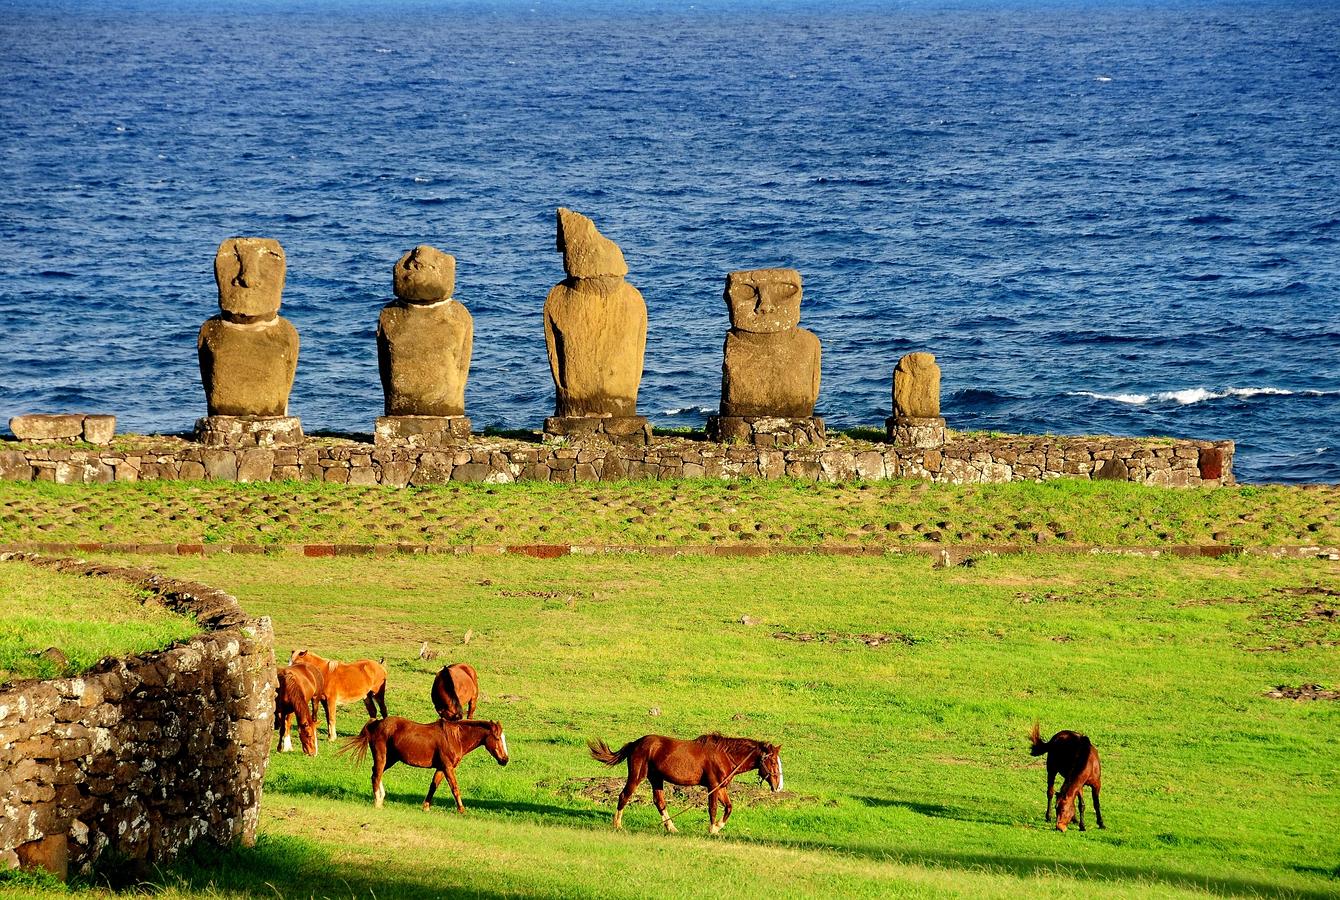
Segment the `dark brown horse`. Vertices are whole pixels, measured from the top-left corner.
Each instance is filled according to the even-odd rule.
[[[302,663],[315,667],[323,673],[325,681],[323,690],[315,697],[324,707],[328,728],[329,741],[336,738],[335,721],[337,706],[361,698],[370,717],[376,717],[380,706],[380,714],[383,719],[387,716],[385,697],[386,673],[382,665],[370,659],[360,660],[347,664],[323,658],[305,649],[295,649],[291,656],[290,665]]]
[[[275,727],[280,733],[278,751],[285,752],[292,751],[291,734],[291,718],[296,717],[303,752],[310,756],[317,755],[318,742],[313,698],[321,692],[324,686],[323,673],[315,667],[303,664],[278,669],[275,714]]]
[[[619,799],[613,822],[615,828],[622,828],[622,813],[643,778],[651,782],[654,801],[667,832],[677,831],[666,810],[663,787],[665,782],[683,786],[703,786],[708,790],[709,832],[717,835],[731,815],[732,805],[726,790],[736,774],[753,769],[775,791],[783,790],[783,774],[778,745],[746,738],[735,738],[713,733],[688,741],[657,735],[646,735],[625,745],[617,751],[611,750],[603,740],[591,740],[588,745],[592,757],[610,767],[627,759],[628,779]],[[724,806],[724,814],[720,823],[715,822],[718,798]]]
[[[459,720],[473,717],[475,706],[479,691],[477,674],[473,667],[465,663],[456,663],[442,668],[436,676],[431,689],[431,700],[440,717],[449,720]]]
[[[355,761],[360,764],[370,748],[373,754],[372,784],[375,807],[382,807],[385,796],[383,772],[399,761],[415,767],[437,769],[422,807],[428,811],[435,792],[444,777],[448,780],[460,814],[465,812],[454,770],[465,755],[483,745],[500,765],[506,766],[509,760],[505,735],[499,722],[472,720],[452,722],[442,719],[430,724],[418,724],[400,717],[370,720],[358,735],[346,740],[338,752],[356,751]]]
[[[1101,784],[1101,768],[1098,753],[1087,736],[1068,730],[1058,731],[1048,742],[1041,741],[1039,725],[1035,723],[1030,733],[1031,755],[1038,756],[1045,754],[1048,775],[1046,820],[1051,821],[1055,777],[1058,773],[1063,777],[1060,795],[1055,798],[1057,830],[1064,832],[1069,822],[1076,817],[1075,809],[1078,805],[1077,823],[1080,831],[1085,831],[1083,788],[1089,785],[1098,828],[1104,828],[1099,799]]]

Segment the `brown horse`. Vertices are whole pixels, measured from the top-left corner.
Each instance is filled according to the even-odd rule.
[[[386,673],[382,665],[370,659],[366,659],[347,664],[323,658],[305,649],[295,649],[291,656],[290,665],[302,663],[316,667],[323,673],[325,681],[323,691],[313,699],[321,701],[326,715],[329,740],[334,741],[336,737],[335,719],[337,706],[361,698],[370,717],[377,718],[379,706],[381,718],[386,718],[387,710],[385,701]]]
[[[398,761],[416,767],[437,769],[422,807],[428,811],[435,792],[445,775],[449,782],[459,813],[465,812],[455,773],[456,767],[467,754],[482,745],[504,767],[509,760],[505,735],[499,722],[476,720],[452,722],[442,719],[430,724],[417,724],[400,716],[368,721],[359,734],[346,740],[338,752],[356,751],[355,762],[360,764],[370,748],[373,754],[372,784],[375,807],[382,808],[385,795],[383,772]]]
[[[312,665],[299,664],[279,669],[276,695],[275,726],[280,734],[278,751],[287,752],[292,750],[290,726],[290,719],[296,716],[302,749],[308,756],[316,756],[318,747],[317,726],[314,714],[314,698],[324,689],[324,673]]]
[[[654,801],[667,832],[677,831],[666,811],[663,788],[665,782],[683,786],[699,785],[708,789],[709,833],[717,835],[731,815],[732,805],[726,790],[735,775],[753,769],[775,791],[783,790],[783,777],[778,745],[746,738],[735,738],[713,733],[688,741],[657,735],[647,735],[626,744],[616,752],[611,750],[603,740],[591,740],[588,745],[592,757],[610,767],[627,759],[628,779],[619,799],[613,822],[615,828],[621,828],[623,811],[636,788],[645,777],[651,783]],[[720,825],[715,821],[718,797],[725,808]]]
[[[442,668],[437,675],[431,688],[431,700],[440,717],[449,720],[459,720],[473,717],[475,706],[479,691],[477,673],[473,667],[465,663],[457,663]]]
[[[1080,831],[1085,831],[1083,788],[1089,785],[1098,828],[1104,829],[1099,800],[1101,785],[1101,768],[1098,754],[1088,737],[1069,730],[1058,731],[1048,742],[1041,741],[1039,724],[1035,723],[1030,733],[1031,755],[1036,756],[1046,754],[1048,775],[1046,821],[1051,819],[1055,778],[1058,773],[1063,777],[1060,795],[1056,797],[1056,829],[1063,832],[1075,814],[1076,803],[1078,807],[1077,823]]]

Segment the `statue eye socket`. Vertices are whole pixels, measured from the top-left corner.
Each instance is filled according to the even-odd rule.
[[[730,293],[732,301],[739,303],[753,302],[757,296],[757,290],[751,285],[740,284],[732,287]]]
[[[777,300],[788,300],[798,292],[799,288],[797,285],[790,283],[778,283],[774,288],[774,295]]]

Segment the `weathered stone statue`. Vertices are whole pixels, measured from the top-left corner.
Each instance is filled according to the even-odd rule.
[[[916,352],[902,357],[894,368],[892,394],[893,415],[886,421],[886,429],[890,442],[899,445],[927,449],[941,447],[946,441],[945,421],[940,415],[940,390],[941,372],[932,353]]]
[[[818,337],[799,326],[803,279],[795,269],[762,269],[728,273],[724,298],[729,311],[731,328],[725,340],[720,415],[708,419],[708,433],[715,439],[725,441],[737,440],[764,446],[783,446],[823,443],[825,436],[823,420],[813,415],[820,387],[821,347]]]
[[[278,315],[285,278],[285,254],[277,241],[261,238],[232,238],[221,243],[214,262],[221,314],[205,321],[198,335],[198,355],[209,415],[197,421],[196,434],[201,443],[222,446],[275,445],[302,441],[299,419],[288,416],[288,401],[295,374],[300,342],[294,325]]]
[[[455,257],[423,244],[404,254],[393,269],[393,289],[397,299],[384,307],[379,318],[377,337],[379,367],[385,398],[385,415],[376,421],[376,443],[421,446],[443,446],[461,442],[470,436],[470,420],[464,416],[464,395],[473,345],[473,319],[463,305],[454,299]]]
[[[556,391],[556,415],[545,420],[544,434],[619,443],[648,443],[652,432],[646,418],[636,415],[636,403],[643,367],[647,325],[646,305],[640,292],[624,279],[628,269],[619,246],[599,233],[591,219],[561,207],[557,212],[557,244],[568,277],[550,291],[544,305],[546,344]]]

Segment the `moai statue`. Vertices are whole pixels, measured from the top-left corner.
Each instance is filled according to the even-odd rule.
[[[761,269],[728,273],[724,298],[729,311],[731,327],[725,339],[720,415],[708,418],[708,435],[719,441],[740,441],[767,447],[824,443],[824,422],[813,414],[819,393],[821,369],[821,343],[812,332],[798,327],[802,294],[802,276],[795,269]]]
[[[430,447],[447,446],[463,442],[470,436],[470,421],[464,414],[464,395],[472,351],[473,319],[463,305],[454,299],[455,257],[423,244],[404,254],[393,269],[393,287],[396,300],[386,305],[380,315],[377,333],[379,370],[385,397],[385,415],[376,420],[375,443]]]
[[[886,431],[890,442],[896,445],[924,449],[935,449],[946,443],[946,424],[940,413],[940,390],[941,372],[932,353],[918,352],[903,356],[896,365],[893,374],[892,399],[893,415],[886,420]]]
[[[214,266],[221,314],[205,321],[198,335],[198,356],[209,415],[196,421],[197,440],[210,446],[272,446],[300,443],[303,438],[299,418],[288,416],[288,401],[295,374],[300,342],[294,325],[278,315],[285,278],[285,255],[277,240],[259,238],[234,238],[223,241],[218,250]]]
[[[618,245],[601,235],[589,218],[561,207],[557,212],[557,244],[568,277],[550,291],[544,305],[546,345],[556,390],[556,414],[544,421],[545,437],[562,437],[606,443],[648,444],[652,430],[646,418],[636,414],[636,403],[643,367],[648,314],[642,294],[624,278],[628,269]]]

